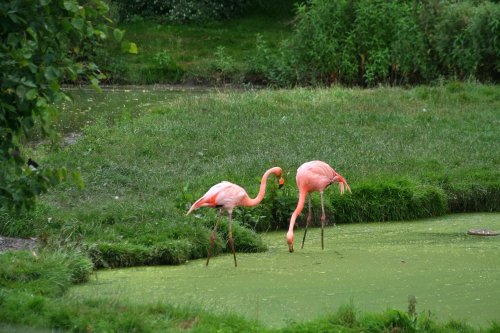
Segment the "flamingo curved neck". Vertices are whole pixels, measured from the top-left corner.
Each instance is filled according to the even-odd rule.
[[[253,199],[248,197],[245,199],[242,205],[245,206],[255,206],[259,204],[263,199],[266,191],[267,179],[270,174],[273,173],[275,168],[271,168],[265,172],[261,180],[259,191],[257,196]]]
[[[307,192],[301,192],[303,191],[299,192],[299,199],[297,205],[297,206],[291,217],[288,232],[292,234],[293,236],[294,226],[296,219],[300,214],[304,207]]]

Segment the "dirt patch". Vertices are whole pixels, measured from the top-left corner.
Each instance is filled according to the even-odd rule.
[[[23,250],[27,249],[31,250],[35,248],[36,246],[36,238],[32,238],[28,239],[8,237],[0,236],[0,252],[12,250]]]
[[[499,233],[491,230],[485,229],[471,229],[466,232],[470,235],[487,236],[494,236],[499,235]]]
[[[82,137],[82,133],[75,132],[72,132],[65,134],[63,138],[62,139],[62,145],[65,146],[71,145],[76,143],[78,139]]]

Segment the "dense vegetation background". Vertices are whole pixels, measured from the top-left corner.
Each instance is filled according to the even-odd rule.
[[[269,3],[257,1],[162,1],[154,4],[140,1],[111,3],[117,18],[140,43],[141,52],[151,52],[151,44],[163,44],[163,48],[148,56],[155,82],[181,82],[185,81],[249,83],[281,86],[342,84],[368,86],[383,84],[395,85],[433,83],[443,79],[476,80],[484,82],[497,82],[500,78],[500,48],[497,37],[500,33],[500,5],[492,1],[393,0],[389,1],[349,0],[334,1],[313,0],[305,2],[281,1]],[[212,58],[207,69],[201,66],[193,69],[183,53],[177,53],[175,43],[183,43],[186,35],[166,34],[162,26],[189,23],[214,29],[214,21],[230,18],[252,17],[256,15],[276,22],[283,34],[279,37],[266,35],[266,29],[256,33],[247,53],[234,55],[234,48],[245,48],[244,43],[233,44],[229,38],[219,40],[220,44],[214,46],[210,41],[211,53],[203,55]],[[128,72],[133,61],[129,58],[102,62],[102,67],[109,70],[110,79],[133,83],[139,80]],[[146,18],[154,18],[158,25],[147,28],[134,24]],[[227,26],[226,35],[237,39],[237,26]]]

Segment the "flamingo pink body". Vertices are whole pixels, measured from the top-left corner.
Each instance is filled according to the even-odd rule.
[[[321,219],[322,225],[322,248],[323,246],[323,230],[325,219],[325,214],[323,200],[323,193],[326,188],[333,183],[338,182],[341,194],[343,194],[346,188],[350,192],[350,188],[345,179],[326,163],[321,161],[311,161],[303,164],[297,169],[296,180],[299,191],[299,198],[296,209],[293,213],[291,218],[288,232],[286,237],[290,252],[293,252],[294,230],[294,226],[297,218],[303,210],[307,194],[312,192],[319,191],[321,197],[322,215]],[[309,212],[302,246],[303,246],[307,229],[311,219],[311,207],[310,196],[309,198]]]
[[[280,177],[279,183],[280,187],[283,185],[284,181],[281,177],[282,173],[282,169],[278,167],[273,167],[265,172],[261,180],[261,182],[258,195],[254,198],[250,198],[246,191],[240,186],[227,181],[224,181],[211,187],[206,193],[191,206],[187,213],[188,214],[201,207],[205,207],[220,208],[220,214],[222,215],[223,211],[228,211],[228,236],[234,258],[235,266],[237,266],[231,227],[232,221],[232,212],[235,207],[240,206],[256,206],[263,200],[266,189],[267,179],[270,174],[274,174],[278,177]],[[211,235],[209,254],[207,260],[207,266],[210,258],[216,231],[219,220],[217,220]]]

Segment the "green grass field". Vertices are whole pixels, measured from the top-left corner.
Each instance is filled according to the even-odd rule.
[[[262,235],[270,251],[257,254],[238,254],[239,266],[235,269],[230,254],[213,258],[207,268],[204,260],[194,260],[184,265],[173,267],[143,267],[96,272],[91,282],[71,289],[67,297],[76,299],[101,298],[141,305],[162,302],[185,306],[199,305],[217,313],[234,313],[252,320],[257,320],[269,327],[282,327],[293,321],[304,322],[335,312],[340,307],[351,302],[362,312],[381,312],[391,307],[406,311],[410,294],[417,298],[417,312],[431,311],[433,318],[443,322],[453,319],[465,320],[475,326],[488,327],[491,320],[498,320],[500,289],[500,237],[466,236],[467,230],[473,228],[487,228],[500,231],[500,214],[476,214],[472,215],[450,215],[445,217],[411,222],[359,224],[343,225],[326,229],[326,247],[323,252],[320,246],[319,229],[310,230],[305,248],[292,254],[288,253],[283,232],[273,232]],[[297,230],[297,236],[302,236],[302,230]]]
[[[214,83],[223,83],[226,77],[232,81],[240,83],[243,81],[241,77],[247,69],[249,60],[256,54],[257,35],[261,36],[268,46],[274,49],[278,49],[278,45],[291,33],[291,25],[292,17],[271,17],[260,15],[256,15],[223,22],[215,22],[203,25],[170,25],[145,21],[120,23],[120,29],[126,30],[126,39],[136,42],[138,49],[138,54],[121,54],[115,51],[109,62],[102,67],[116,72],[112,75],[113,80],[136,84],[188,82],[197,83],[209,82]]]
[[[43,196],[36,211],[15,225],[16,233],[36,233],[58,237],[63,229],[72,240],[84,240],[88,244],[112,243],[138,245],[147,253],[149,246],[172,240],[191,239],[185,250],[187,258],[204,255],[206,237],[192,235],[206,235],[213,222],[214,211],[200,210],[201,218],[183,216],[188,207],[212,185],[223,180],[233,181],[246,188],[252,197],[256,194],[261,174],[276,164],[285,170],[287,185],[280,193],[268,188],[275,201],[264,201],[260,207],[236,213],[236,221],[257,225],[264,223],[286,225],[296,201],[295,170],[302,162],[318,159],[328,162],[347,179],[361,208],[344,207],[342,213],[344,218],[370,207],[385,207],[388,215],[374,215],[371,220],[397,219],[399,200],[383,202],[386,192],[391,194],[392,188],[384,189],[385,183],[404,188],[409,184],[417,189],[430,186],[436,190],[461,187],[476,189],[477,201],[499,178],[500,137],[497,129],[500,105],[498,86],[451,84],[443,87],[420,87],[412,89],[384,88],[369,90],[339,88],[311,90],[305,89],[269,91],[194,91],[174,92],[158,90],[108,91],[103,94],[84,92],[75,94],[75,103],[62,106],[62,117],[78,117],[78,121],[65,120],[66,132],[78,131],[78,124],[84,124],[80,139],[74,144],[55,149],[49,145],[40,145],[28,153],[44,165],[65,166],[70,170],[79,170],[85,183],[83,191],[67,183]],[[374,198],[356,197],[356,187],[370,194],[370,183],[379,186]],[[326,193],[329,203],[339,196],[330,188]],[[265,210],[272,205],[274,212]],[[395,193],[404,197],[407,192]]]

